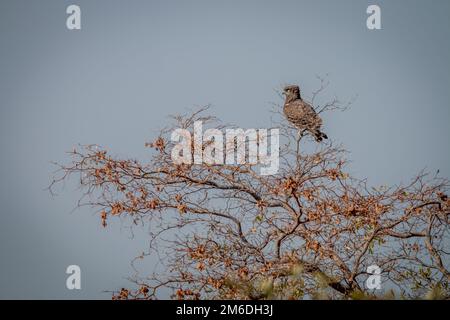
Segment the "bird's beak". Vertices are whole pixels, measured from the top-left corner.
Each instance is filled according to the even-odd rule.
[[[280,94],[285,95],[286,95],[286,91],[285,93],[284,91]]]

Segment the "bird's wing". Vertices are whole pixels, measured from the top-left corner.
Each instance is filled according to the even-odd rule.
[[[302,110],[302,112],[310,117],[314,117],[318,115],[317,114],[314,108],[309,104],[304,101],[301,101],[299,100],[297,101],[299,106]]]
[[[307,118],[309,123],[312,127],[316,127],[316,128],[321,126],[322,122],[321,118],[319,116],[316,112],[314,108],[309,104],[303,101],[301,101],[302,108],[305,115],[305,118]]]
[[[321,126],[322,122],[320,118],[315,111],[311,105],[301,100],[297,100],[290,103],[285,106],[285,112],[289,121],[293,122],[295,125],[299,126],[312,128],[316,128]]]

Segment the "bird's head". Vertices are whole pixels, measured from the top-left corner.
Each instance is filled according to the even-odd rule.
[[[300,89],[298,85],[288,85],[290,86],[286,86],[283,90],[283,95],[285,95],[287,101],[293,101],[291,100],[301,99],[300,93]]]

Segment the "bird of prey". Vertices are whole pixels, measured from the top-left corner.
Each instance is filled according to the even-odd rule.
[[[283,109],[285,115],[288,121],[292,123],[300,132],[307,131],[311,133],[315,138],[317,142],[321,141],[328,138],[327,135],[320,130],[322,124],[322,120],[311,105],[302,100],[299,86],[295,85],[291,85],[284,88],[283,93],[286,97],[285,103]]]

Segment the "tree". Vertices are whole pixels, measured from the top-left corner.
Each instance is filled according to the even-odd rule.
[[[136,160],[116,158],[100,147],[91,144],[70,152],[73,162],[61,165],[50,188],[74,175],[79,176],[83,194],[80,204],[92,205],[99,213],[101,222],[106,228],[108,220],[121,216],[135,223],[149,224],[150,253],[158,257],[164,270],[144,276],[135,275],[133,288],[112,293],[114,299],[154,299],[162,288],[173,289],[173,298],[186,299],[215,298],[248,299],[278,298],[299,299],[307,297],[339,299],[375,297],[375,292],[366,288],[367,266],[378,265],[382,271],[383,287],[392,289],[393,297],[414,298],[432,292],[434,297],[450,298],[449,239],[450,201],[447,196],[448,180],[422,172],[405,185],[386,187],[371,187],[366,180],[350,176],[346,171],[347,163],[345,150],[331,142],[311,148],[310,137],[299,134],[281,119],[280,169],[276,175],[264,176],[259,174],[256,164],[231,165],[175,164],[171,158],[170,132],[176,128],[191,129],[194,121],[200,120],[215,127],[223,125],[216,118],[205,115],[207,107],[191,114],[173,117],[174,123],[162,131],[159,137],[147,146],[153,150],[151,161],[145,164]],[[320,113],[344,108],[334,100],[316,109]],[[324,85],[313,95],[311,103],[324,90]]]

